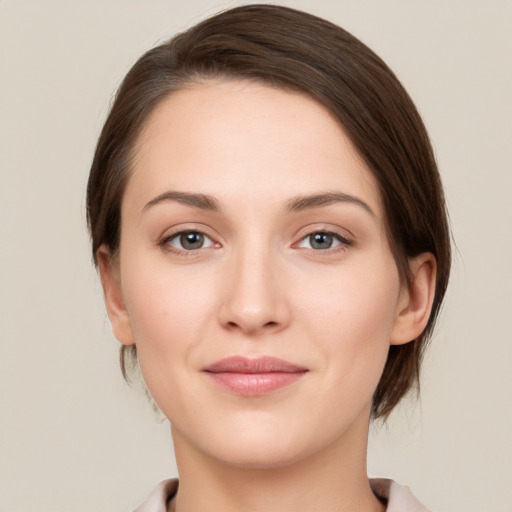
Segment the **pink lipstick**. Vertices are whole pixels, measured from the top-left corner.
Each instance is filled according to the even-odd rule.
[[[234,393],[246,396],[259,396],[272,392],[295,382],[301,378],[308,370],[283,360],[268,356],[251,359],[239,356],[235,356],[220,360],[202,370],[220,386]]]

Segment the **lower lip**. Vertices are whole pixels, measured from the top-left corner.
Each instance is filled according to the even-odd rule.
[[[267,394],[289,385],[299,380],[306,372],[303,371],[299,372],[281,372],[259,373],[214,372],[206,372],[209,377],[222,387],[236,394],[247,396],[259,396]]]

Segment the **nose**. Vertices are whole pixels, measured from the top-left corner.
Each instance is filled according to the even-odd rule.
[[[241,248],[233,254],[227,270],[228,275],[224,282],[224,292],[220,308],[219,317],[220,322],[225,329],[242,332],[247,335],[256,336],[267,333],[274,333],[285,329],[290,321],[291,313],[285,281],[279,267],[279,255],[272,255],[267,246],[258,250],[254,247],[245,249]]]

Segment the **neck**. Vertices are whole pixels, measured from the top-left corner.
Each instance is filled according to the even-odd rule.
[[[385,508],[372,493],[366,473],[366,449],[368,434],[368,418],[363,425],[355,425],[340,438],[312,454],[290,461],[282,465],[262,468],[240,467],[214,458],[192,446],[185,437],[173,428],[173,437],[180,480],[175,512],[187,512],[201,510],[221,510],[225,512],[243,511],[252,512],[298,512],[316,510],[327,512],[345,512],[352,511],[383,512]]]

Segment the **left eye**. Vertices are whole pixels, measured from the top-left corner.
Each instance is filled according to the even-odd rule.
[[[165,240],[165,243],[177,249],[185,251],[191,251],[213,246],[214,242],[206,235],[198,231],[184,231],[175,234]]]
[[[327,250],[339,246],[343,244],[348,245],[349,241],[341,236],[331,232],[316,232],[310,234],[305,237],[299,242],[298,247],[299,247],[317,250]]]

